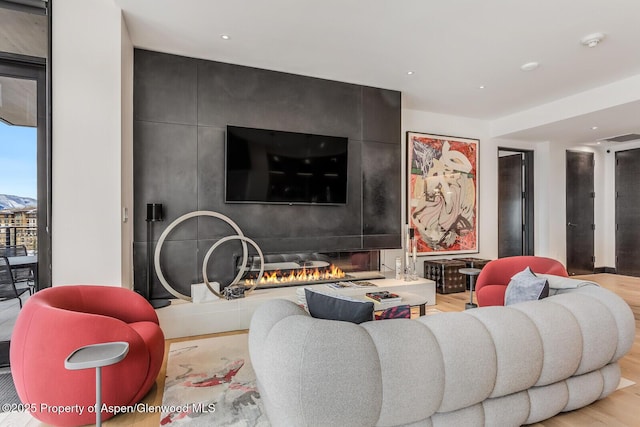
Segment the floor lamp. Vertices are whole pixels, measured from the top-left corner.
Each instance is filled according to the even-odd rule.
[[[153,249],[152,240],[152,226],[154,222],[163,221],[163,204],[153,203],[155,204],[147,204],[146,218],[147,226],[147,270],[146,293],[146,298],[154,308],[160,308],[168,306],[171,302],[166,299],[152,299],[152,276],[153,266],[152,262],[153,258],[151,254]]]

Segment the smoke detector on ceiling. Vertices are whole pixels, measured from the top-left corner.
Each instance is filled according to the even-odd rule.
[[[582,38],[581,43],[586,46],[590,48],[596,47],[604,38],[606,36],[602,33],[594,33],[586,36]]]
[[[537,62],[529,62],[524,64],[520,67],[522,71],[532,71],[538,68],[539,67],[539,63]]]

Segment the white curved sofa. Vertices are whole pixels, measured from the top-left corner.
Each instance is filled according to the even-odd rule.
[[[635,333],[635,321],[629,306],[617,295],[596,285],[563,290],[546,299],[503,307],[485,307],[457,313],[442,313],[412,320],[400,319],[367,322],[360,325],[313,318],[291,301],[272,300],[259,307],[252,319],[249,336],[249,350],[267,415],[273,426],[466,426],[516,426],[538,422],[562,412],[577,409],[607,396],[616,389],[620,378],[619,360],[632,346]]]

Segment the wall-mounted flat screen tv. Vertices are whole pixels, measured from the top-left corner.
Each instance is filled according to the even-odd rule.
[[[230,203],[320,204],[338,205],[347,203],[347,178],[348,138],[291,132],[240,127],[228,125],[226,132],[225,165],[225,202]]]

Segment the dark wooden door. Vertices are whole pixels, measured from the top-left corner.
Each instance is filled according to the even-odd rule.
[[[498,160],[499,165],[498,200],[498,254],[499,258],[511,256],[523,255],[524,242],[523,223],[523,181],[522,177],[523,166],[522,153],[512,155],[500,156]]]
[[[619,151],[616,154],[615,176],[616,198],[616,233],[615,237],[616,245],[616,269],[619,274],[635,276],[640,276],[640,193],[638,187],[640,172],[640,148],[631,150]]]
[[[566,151],[566,268],[570,275],[594,273],[594,232],[595,228],[594,219],[594,153],[575,151]]]

